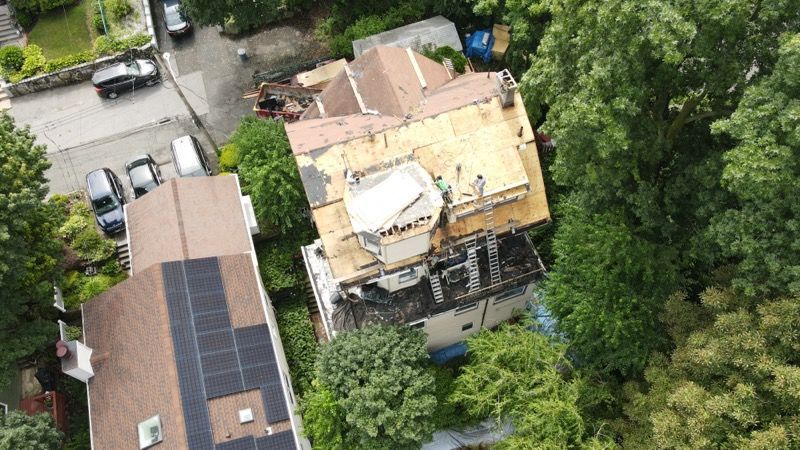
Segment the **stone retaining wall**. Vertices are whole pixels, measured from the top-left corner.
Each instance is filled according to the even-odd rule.
[[[132,58],[151,58],[153,53],[153,48],[151,43],[142,47],[133,49],[117,55],[100,58],[92,62],[85,63],[64,69],[60,71],[28,78],[17,83],[4,85],[3,88],[13,97],[20,96],[53,88],[57,88],[82,82],[91,79],[94,72],[98,69],[116,62],[127,61]]]

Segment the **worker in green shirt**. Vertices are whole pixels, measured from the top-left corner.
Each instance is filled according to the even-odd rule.
[[[446,203],[452,203],[451,196],[452,191],[451,188],[446,181],[445,182],[441,176],[442,175],[438,175],[435,180],[436,185],[442,192],[442,196]]]

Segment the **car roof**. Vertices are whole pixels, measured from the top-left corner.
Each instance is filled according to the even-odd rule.
[[[91,199],[95,199],[110,194],[112,191],[108,176],[106,172],[111,170],[104,168],[98,169],[91,172],[86,176],[87,185]]]
[[[153,159],[151,157],[149,154],[141,154],[143,155],[138,155],[130,159],[125,163],[125,167],[128,168],[135,165],[136,166],[143,164]]]
[[[92,77],[92,83],[98,83],[118,76],[127,74],[126,65],[121,62],[116,64],[103,68],[95,72]]]
[[[199,155],[192,138],[190,134],[176,139],[171,142],[171,147],[175,161],[178,166],[180,171],[183,172],[181,169],[185,167],[187,163],[191,162],[193,167],[200,163]]]

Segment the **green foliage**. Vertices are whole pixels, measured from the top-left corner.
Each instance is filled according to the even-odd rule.
[[[88,276],[79,271],[69,271],[65,275],[61,284],[65,306],[69,309],[74,309],[79,308],[81,304],[108,290],[115,285],[127,278],[126,274],[121,272],[110,274],[101,273],[93,276]]]
[[[300,281],[304,277],[303,269],[297,267],[296,260],[299,245],[293,239],[276,239],[259,243],[256,249],[256,253],[259,263],[259,268],[263,283],[268,292],[272,293],[298,286]]]
[[[98,56],[107,55],[124,52],[132,48],[138,48],[150,43],[151,37],[147,33],[142,33],[123,38],[116,38],[105,36],[100,36],[95,40],[94,47],[94,51]]]
[[[30,417],[21,411],[14,410],[5,415],[0,415],[0,450],[60,450],[63,434],[57,429],[52,416],[46,413],[40,413]]]
[[[467,62],[465,55],[449,46],[442,46],[434,50],[424,49],[422,53],[423,55],[440,63],[446,58],[450,59],[453,63],[454,70],[459,73],[464,73]]]
[[[35,44],[43,49],[44,55],[47,60],[65,57],[69,55],[91,50],[91,38],[90,31],[87,27],[87,13],[93,0],[82,0],[73,2],[74,6],[70,6],[53,10],[38,16],[36,24],[28,34],[28,44]]]
[[[419,0],[408,0],[396,4],[392,2],[384,8],[380,6],[382,2],[369,2],[363,5],[359,2],[344,9],[343,5],[335,4],[332,13],[332,17],[324,22],[316,31],[318,36],[323,35],[327,37],[331,54],[335,57],[342,57],[353,58],[352,41],[364,38],[421,19],[425,12],[425,3]],[[376,11],[367,15],[360,14],[367,11]],[[346,28],[343,24],[349,24]],[[339,29],[343,29],[340,34]]]
[[[233,144],[229,143],[221,148],[218,160],[218,164],[221,171],[234,172],[237,170],[239,162],[239,152],[237,147]]]
[[[41,48],[34,44],[30,44],[23,49],[24,62],[19,72],[13,74],[10,78],[12,82],[15,82],[25,78],[33,76],[39,73],[44,67],[45,61],[46,61]]]
[[[310,386],[313,378],[314,367],[319,350],[315,335],[313,326],[309,318],[309,312],[302,295],[294,294],[284,298],[274,301],[277,323],[295,391],[298,395],[303,396]]]
[[[763,296],[800,293],[800,243],[797,238],[800,233],[800,202],[786,200],[800,198],[800,82],[800,34],[786,35],[778,52],[779,59],[770,75],[746,89],[745,93],[736,110],[730,118],[716,123],[714,130],[734,138],[737,145],[725,153],[722,183],[736,198],[736,206],[720,213],[713,221],[710,232],[724,258],[730,258],[738,264],[732,286],[749,296]]]
[[[96,263],[104,261],[110,258],[114,255],[116,246],[114,241],[105,237],[91,227],[79,233],[70,244],[80,258],[91,263]]]
[[[99,10],[99,7],[95,6],[95,3],[92,3],[93,7],[91,19],[92,26],[97,33],[101,34],[105,34],[106,29],[109,24],[105,23],[102,15]],[[95,47],[97,46],[96,40]]]
[[[297,13],[309,9],[312,4],[312,0],[256,0],[252,1],[226,0],[184,0],[182,3],[184,10],[198,25],[224,25],[229,19],[233,19],[241,31],[256,28],[283,19],[290,17]]]
[[[339,334],[336,339],[324,346],[317,363],[316,375],[322,386],[329,390],[345,412],[347,428],[344,440],[349,448],[392,449],[419,448],[420,444],[430,439],[434,428],[433,414],[436,408],[435,386],[433,377],[427,367],[428,359],[425,336],[418,330],[402,327],[369,326],[363,329]]]
[[[332,393],[318,382],[314,380],[310,389],[300,402],[299,409],[303,419],[303,430],[305,434],[312,441],[314,450],[343,450],[347,447],[344,444],[346,416],[345,412],[341,407]]]
[[[596,436],[590,438],[582,413],[581,398],[587,383],[571,370],[570,362],[566,357],[566,345],[549,341],[545,336],[529,330],[522,324],[509,325],[504,324],[496,331],[483,331],[467,339],[469,361],[456,380],[452,400],[461,404],[469,415],[474,418],[493,417],[500,421],[510,417],[515,427],[515,432],[496,446],[501,449],[536,448],[579,448],[614,447],[611,442]]]
[[[465,425],[470,422],[470,418],[462,413],[459,405],[450,398],[453,394],[455,390],[455,379],[453,375],[452,370],[448,368],[431,365],[429,369],[434,379],[437,404],[435,412],[433,415],[434,429],[438,430]]]
[[[45,146],[34,145],[35,137],[27,128],[17,128],[12,118],[0,111],[0,288],[0,387],[5,386],[16,369],[16,361],[28,356],[42,348],[57,333],[54,318],[52,280],[56,278],[62,246],[56,236],[59,214],[56,204],[43,202],[47,191],[45,171],[50,165],[45,156]]]
[[[104,4],[104,10],[109,17],[113,20],[118,22],[133,11],[132,7],[128,0],[103,0]]]
[[[89,300],[111,288],[115,283],[115,278],[102,274],[86,277],[85,277],[82,283],[78,296],[80,303],[84,303]],[[70,304],[72,305],[66,305],[72,308],[78,307],[79,305]]]
[[[81,338],[82,336],[82,331],[81,327],[77,326],[67,326],[66,329],[66,340],[68,341],[77,340]]]
[[[629,401],[624,412],[629,420],[620,427],[627,448],[796,448],[800,443],[800,436],[797,432],[800,419],[800,298],[795,297],[758,303],[736,295],[729,290],[709,289],[700,296],[701,306],[676,296],[670,300],[664,318],[674,336],[687,336],[681,339],[671,358],[655,357],[645,372],[647,391],[641,392],[642,386],[631,382],[625,387]],[[702,319],[686,323],[685,317],[692,314]]]
[[[20,26],[25,30],[30,30],[32,26],[33,26],[35,22],[35,18],[33,14],[25,10],[15,10],[15,19]]]
[[[122,273],[122,268],[118,260],[112,259],[105,263],[101,268],[100,272],[105,275],[114,276]]]
[[[0,48],[0,67],[5,73],[9,73],[17,71],[21,69],[25,60],[22,49],[15,45],[10,45]]]
[[[251,196],[256,216],[260,223],[272,224],[285,233],[297,228],[306,222],[301,212],[306,206],[305,194],[301,184],[298,170],[293,157],[283,123],[271,120],[262,120],[252,116],[243,118],[239,126],[229,141],[239,149],[239,174],[243,182],[243,189]]]
[[[94,61],[95,57],[94,53],[91,51],[85,51],[79,53],[46,61],[43,68],[45,73],[50,73],[54,72],[88,62]]]
[[[74,4],[76,0],[11,0],[10,2],[17,12],[21,10],[35,15],[41,13],[64,6],[69,6]]]

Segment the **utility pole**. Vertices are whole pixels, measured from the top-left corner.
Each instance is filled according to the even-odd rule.
[[[102,22],[105,36],[108,36],[108,31],[103,6],[103,0],[97,0],[98,6],[99,6],[99,10],[101,17]]]

